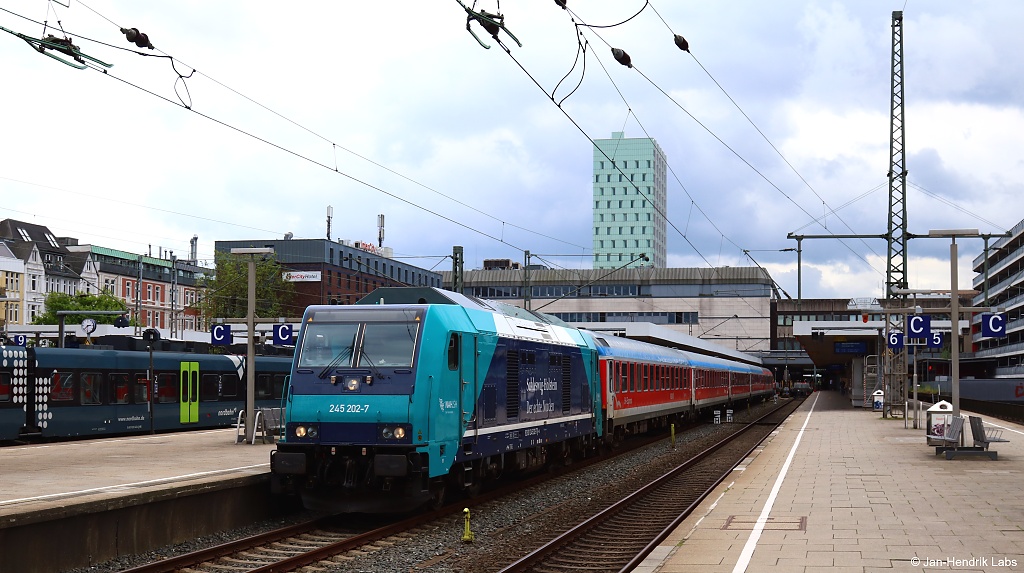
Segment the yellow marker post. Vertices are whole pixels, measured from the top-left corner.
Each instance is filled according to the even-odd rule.
[[[464,508],[464,533],[461,540],[465,543],[470,543],[474,541],[474,535],[470,528],[470,512],[469,508]]]
[[[670,423],[671,445],[671,449],[675,449],[675,423],[671,424]]]

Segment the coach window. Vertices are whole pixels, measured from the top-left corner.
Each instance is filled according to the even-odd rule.
[[[149,402],[149,398],[150,388],[149,381],[144,374],[136,374],[135,381],[134,401],[138,404],[147,403]]]
[[[266,400],[271,398],[272,392],[272,382],[270,374],[263,373],[265,374],[257,374],[255,382],[255,399],[260,400]]]
[[[178,402],[178,373],[161,373],[156,375],[156,403],[174,403]]]
[[[220,396],[223,398],[233,398],[238,396],[238,377],[233,375],[229,376],[222,376],[220,382]]]
[[[72,372],[54,372],[51,378],[50,402],[71,401],[75,398],[73,392],[74,384],[74,376]]]
[[[0,372],[0,402],[6,402],[10,401],[11,395],[11,375],[8,373]]]
[[[458,370],[460,361],[459,357],[460,337],[457,333],[452,333],[449,339],[447,355],[448,368],[450,371],[454,371]]]
[[[272,398],[279,401],[283,395],[287,382],[288,374],[274,374],[272,377],[272,391],[273,393]]]
[[[637,371],[635,363],[629,363],[629,391],[631,392],[635,391],[636,387]]]
[[[100,374],[92,372],[83,372],[80,377],[81,381],[80,388],[80,403],[83,405],[97,405],[102,403],[101,389],[100,382],[101,378]]]
[[[200,401],[218,401],[220,388],[220,374],[202,374],[200,381]]]
[[[116,404],[128,404],[130,399],[130,385],[128,373],[113,373],[108,375],[111,391],[111,403]]]

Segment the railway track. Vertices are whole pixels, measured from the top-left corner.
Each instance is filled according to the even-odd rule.
[[[515,495],[531,497],[530,490],[559,477],[568,476],[567,472],[555,472],[517,481],[470,499],[427,513],[415,515],[376,527],[369,524],[363,528],[340,527],[329,518],[292,526],[192,553],[162,560],[128,570],[124,573],[221,572],[228,570],[261,573],[295,571],[312,564],[322,570],[365,570],[358,564],[374,558],[368,556],[394,546],[407,547],[441,528],[451,530],[453,523],[461,522],[463,508],[470,507],[488,514],[492,512],[492,504],[507,505],[507,499]],[[460,547],[457,541],[440,549],[433,560],[417,561],[417,569],[429,570],[497,571],[529,550],[512,548],[513,554],[491,550],[479,554],[476,545]],[[638,548],[620,545],[621,532],[610,534],[596,533],[585,542],[593,547],[592,557],[570,557],[571,568],[553,569],[508,569],[508,571],[535,570],[540,571],[589,570],[578,568],[581,562],[610,563],[626,562],[643,552],[643,547],[658,535],[656,531],[648,534]],[[693,505],[765,436],[770,433],[776,424],[767,425],[763,418],[746,427],[762,427],[761,437],[749,438],[750,444],[738,445],[739,437],[726,440],[733,442],[731,460],[712,467],[705,459],[714,458],[709,450],[697,455],[688,465],[699,467],[708,485],[688,497]],[[633,528],[671,521],[686,509],[669,509],[674,500],[694,489],[691,475],[676,483],[673,492],[654,502],[656,508],[637,511],[634,524],[616,526]],[[665,439],[661,437],[632,440],[630,447],[575,463],[567,471],[575,475],[590,467]],[[513,529],[523,526],[521,522],[506,524]],[[789,412],[783,413],[774,413],[780,422]],[[557,508],[547,508],[549,512],[559,513]],[[587,525],[581,525],[573,529],[582,531]]]
[[[799,402],[792,402],[749,424],[736,433],[694,457],[670,472],[562,534],[547,544],[504,569],[500,573],[540,573],[621,572],[630,571],[695,509],[711,490],[794,410]]]
[[[328,517],[290,526],[190,553],[150,563],[126,570],[122,573],[167,573],[182,572],[193,573],[234,571],[254,573],[278,573],[297,570],[305,566],[317,563],[342,563],[348,559],[345,554],[353,551],[357,557],[383,547],[404,543],[417,535],[417,529],[441,522],[446,524],[466,507],[480,506],[542,484],[562,474],[555,472],[513,482],[467,500],[463,500],[429,512],[410,516],[377,528],[367,527],[359,530],[331,525],[334,518]],[[610,455],[597,456],[571,465],[571,471],[578,472],[592,465],[664,439],[663,437],[636,438],[629,446]]]

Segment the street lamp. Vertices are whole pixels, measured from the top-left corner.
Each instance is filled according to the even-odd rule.
[[[255,310],[256,288],[256,256],[273,254],[275,250],[271,247],[260,247],[256,248],[230,248],[230,253],[236,255],[251,255],[248,264],[248,301],[246,321],[248,332],[246,378],[247,393],[246,397],[245,424],[245,440],[250,443],[254,443],[255,423],[255,404],[254,400],[255,390]]]

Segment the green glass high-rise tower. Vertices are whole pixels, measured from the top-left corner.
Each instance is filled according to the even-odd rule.
[[[655,140],[647,138],[625,138],[623,132],[613,132],[611,139],[595,139],[593,174],[593,267],[610,269],[646,265],[663,269],[666,265],[666,182],[666,159],[664,153]],[[640,258],[644,253],[650,261]]]

